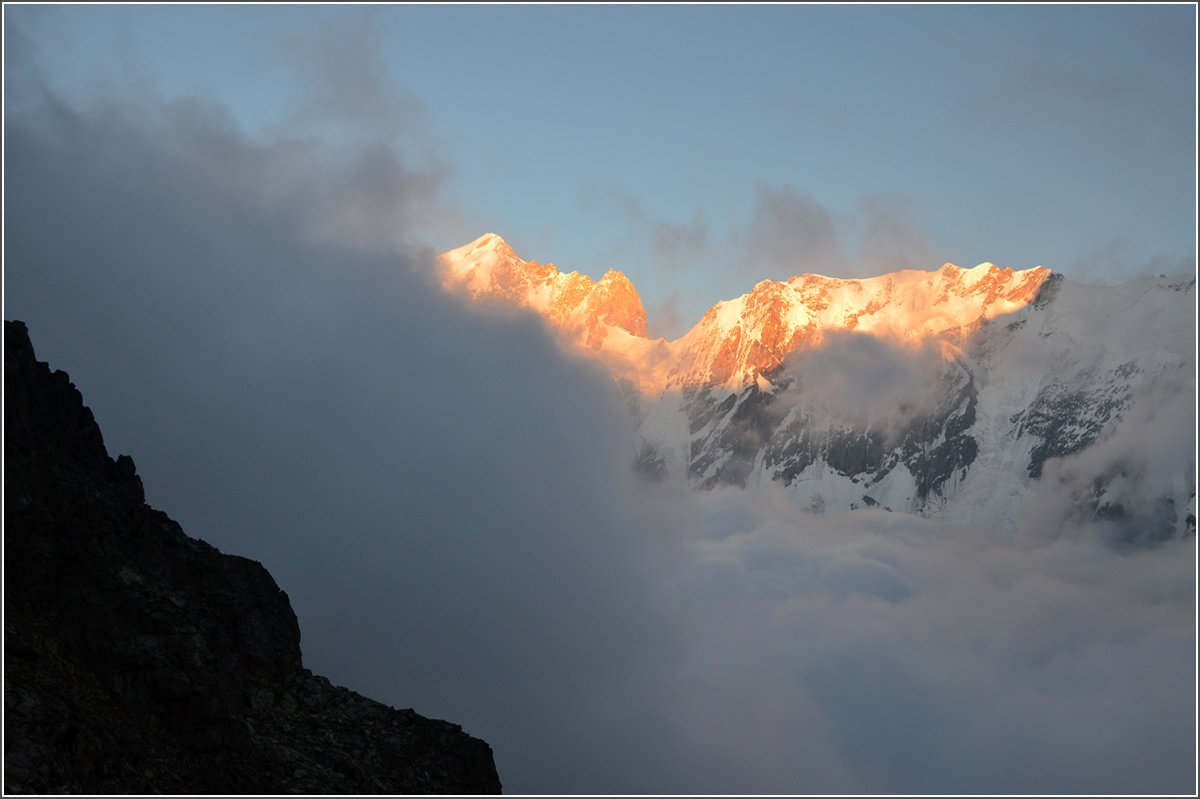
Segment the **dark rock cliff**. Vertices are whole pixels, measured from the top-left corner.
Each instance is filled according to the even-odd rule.
[[[390,708],[332,684],[302,667],[299,626],[287,597],[260,563],[227,554],[188,536],[168,516],[145,505],[142,486],[130,457],[109,458],[94,418],[66,374],[37,361],[24,323],[5,321],[4,610],[4,793],[311,793],[499,793],[501,788],[490,747],[453,724]]]

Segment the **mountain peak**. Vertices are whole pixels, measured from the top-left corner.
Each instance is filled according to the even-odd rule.
[[[459,249],[470,251],[478,250],[493,251],[511,255],[513,254],[513,250],[501,236],[495,233],[487,233]]]
[[[906,270],[863,279],[845,279],[813,274],[798,275],[785,281],[760,280],[746,295],[714,304],[688,333],[672,343],[647,341],[646,314],[636,288],[623,272],[610,268],[598,282],[576,272],[564,274],[552,265],[520,259],[498,235],[490,233],[441,257],[446,287],[479,299],[534,309],[575,343],[606,363],[619,379],[629,379],[651,393],[670,387],[720,385],[733,388],[761,381],[797,349],[817,345],[828,331],[855,331],[904,343],[972,327],[982,319],[1015,310],[1032,301],[1050,272],[1042,267],[1019,271],[985,262],[966,270],[948,262],[935,271]]]
[[[633,336],[644,337],[646,333],[646,315],[639,296],[631,281],[619,270],[609,269],[598,283],[578,272],[562,273],[554,265],[521,259],[499,235],[489,233],[468,244],[445,253],[439,258],[444,285],[449,289],[463,292],[479,301],[495,301],[536,311],[575,342],[593,350],[599,349],[610,328],[618,328]]]

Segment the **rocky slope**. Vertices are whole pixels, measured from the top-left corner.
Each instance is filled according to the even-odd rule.
[[[1041,267],[1017,271],[985,263],[967,270],[948,263],[932,272],[909,270],[856,281],[804,274],[783,282],[763,281],[741,297],[715,304],[690,331],[676,341],[650,340],[632,326],[609,325],[593,346],[580,347],[578,333],[560,327],[569,349],[605,363],[627,392],[636,420],[641,473],[701,488],[776,481],[803,507],[820,513],[875,506],[1012,531],[1041,486],[1048,463],[1060,482],[1069,471],[1073,506],[1056,512],[1081,519],[1108,519],[1117,541],[1146,543],[1195,533],[1195,458],[1177,458],[1177,447],[1137,446],[1139,424],[1176,430],[1179,442],[1195,442],[1195,277],[1144,279],[1114,288],[1076,284]],[[442,256],[450,275],[506,274],[505,292],[476,282],[469,293],[548,313],[527,288],[564,279],[557,270],[521,260],[492,234]],[[640,312],[591,310],[591,319],[645,317]],[[464,282],[450,279],[446,286],[462,291]]]
[[[1195,533],[1195,441],[1195,355],[1192,340],[1195,280],[1146,279],[1115,288],[1084,287],[1056,277],[1045,282],[1031,302],[1013,311],[926,339],[920,348],[855,333],[828,334],[822,346],[792,350],[766,381],[737,387],[704,385],[645,401],[641,433],[666,467],[702,487],[770,480],[783,484],[800,505],[819,512],[874,506],[1015,531],[1027,506],[1043,488],[1043,476],[1069,491],[1072,507],[1059,509],[1065,520],[1109,519],[1115,541],[1146,544]],[[686,433],[661,424],[670,414],[687,418]],[[1164,430],[1173,431],[1174,441],[1161,439]]]
[[[678,355],[666,387],[688,388],[721,385],[733,389],[754,383],[762,385],[764,376],[777,372],[793,351],[820,346],[829,332],[860,332],[902,343],[930,337],[944,337],[948,341],[979,321],[1019,308],[1030,301],[1051,272],[1040,267],[1019,272],[985,263],[969,271],[948,263],[932,274],[910,270],[863,280],[843,280],[807,274],[785,282],[761,281],[751,292],[736,299],[717,303],[707,311],[698,324],[675,344]]]
[[[302,667],[299,627],[287,597],[260,563],[227,554],[188,536],[168,516],[145,505],[141,482],[128,455],[110,459],[95,421],[66,374],[36,360],[24,323],[5,321],[5,366],[4,793],[271,793],[499,793],[501,787],[489,746],[453,725],[382,705],[335,685]]]

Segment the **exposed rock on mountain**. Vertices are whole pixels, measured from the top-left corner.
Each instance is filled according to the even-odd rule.
[[[95,420],[66,374],[36,360],[24,323],[5,321],[5,676],[5,793],[272,793],[500,793],[500,784],[489,745],[451,724],[388,707],[333,685],[302,667],[299,627],[287,597],[260,563],[227,554],[188,536],[168,516],[147,506],[131,457],[109,458]]]
[[[619,302],[605,312],[598,291],[588,295],[590,328],[587,347],[579,347],[581,333],[560,323],[543,298],[544,286],[588,279],[522,260],[498,237],[492,234],[442,256],[448,288],[539,311],[564,333],[568,349],[603,362],[627,392],[637,423],[637,470],[653,480],[675,480],[700,488],[771,481],[782,484],[801,507],[824,513],[874,506],[1013,531],[1050,465],[1080,485],[1073,508],[1056,510],[1063,518],[1110,520],[1115,542],[1151,542],[1195,533],[1195,459],[1175,457],[1179,448],[1138,445],[1136,425],[1151,423],[1177,431],[1180,442],[1195,441],[1195,278],[1148,278],[1112,288],[1076,284],[1041,267],[1017,271],[985,263],[967,270],[948,263],[932,272],[908,270],[855,281],[805,274],[781,282],[762,281],[744,296],[714,304],[691,330],[675,341],[647,339],[639,300],[637,325],[609,321],[628,318]]]
[[[596,284],[590,277],[574,272],[564,275],[553,265],[521,260],[501,237],[494,234],[487,235],[442,256],[444,284],[451,288],[464,291],[476,299],[492,299],[534,309],[574,340],[591,349],[599,349],[608,335],[609,328],[615,328],[639,337],[646,337],[646,314],[636,289],[624,274],[610,269]]]
[[[720,302],[709,309],[699,323],[676,343],[679,353],[668,387],[725,385],[733,389],[759,381],[761,377],[777,371],[792,352],[819,345],[828,332],[857,331],[901,342],[944,334],[950,342],[981,320],[1016,309],[1031,300],[1050,271],[1040,267],[1019,272],[985,263],[968,271],[948,263],[936,272],[905,271],[863,280],[843,280],[807,274],[785,282],[761,281],[751,292],[733,300]]]

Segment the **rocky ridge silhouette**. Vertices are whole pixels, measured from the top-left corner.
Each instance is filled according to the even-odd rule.
[[[145,504],[142,485],[130,456],[109,457],[93,416],[67,374],[36,360],[25,323],[5,321],[4,793],[369,794],[423,793],[488,794],[502,790],[490,747],[455,725],[384,705],[332,684],[302,666],[299,624],[287,598],[261,563],[223,553],[188,535],[169,516]]]

